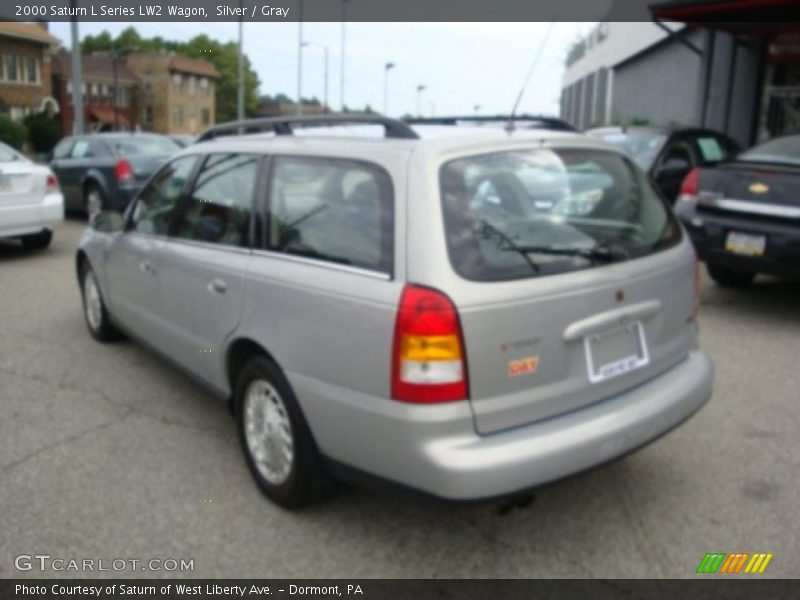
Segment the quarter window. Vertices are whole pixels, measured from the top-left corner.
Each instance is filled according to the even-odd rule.
[[[133,209],[132,220],[135,230],[139,232],[154,235],[166,235],[171,221],[176,212],[181,195],[190,176],[195,162],[195,156],[187,156],[175,160],[164,167],[143,190],[140,194]]]
[[[377,166],[353,160],[318,158],[279,157],[275,159],[270,188],[270,212],[268,220],[268,247],[273,250],[390,273],[392,269],[393,247],[393,197],[390,176]]]
[[[194,187],[175,232],[176,237],[205,242],[234,246],[248,246],[251,208],[259,162],[259,157],[254,155],[221,154],[209,156],[196,179]]]

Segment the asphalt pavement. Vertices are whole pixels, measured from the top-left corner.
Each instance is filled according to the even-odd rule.
[[[107,346],[95,342],[86,331],[74,269],[74,252],[83,224],[72,219],[58,229],[50,250],[31,252],[14,243],[0,242],[0,577],[87,576],[160,577],[178,573],[129,569],[119,572],[17,571],[15,556],[40,554],[66,559],[177,559],[193,560],[194,571],[179,574],[197,577],[497,577],[692,577],[706,552],[767,552],[775,554],[763,577],[800,576],[800,324],[800,283],[761,278],[750,290],[725,290],[704,279],[701,312],[701,343],[717,363],[716,392],[707,406],[686,424],[650,446],[619,461],[540,489],[527,507],[510,507],[500,504],[462,506],[343,487],[325,503],[300,512],[286,512],[267,501],[252,482],[240,453],[233,420],[225,405],[135,342],[124,340]]]

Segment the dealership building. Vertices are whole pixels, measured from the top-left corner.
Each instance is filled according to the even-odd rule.
[[[602,22],[570,49],[563,81],[560,108],[562,118],[582,129],[613,124],[681,125],[707,127],[723,131],[745,146],[779,135],[800,130],[800,3],[795,0],[681,0],[670,2],[642,2],[642,8],[651,19],[647,22]]]

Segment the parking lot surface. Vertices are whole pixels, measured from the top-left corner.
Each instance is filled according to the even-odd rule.
[[[800,476],[800,283],[765,279],[746,290],[725,290],[705,280],[701,308],[701,342],[717,366],[715,393],[708,405],[685,425],[646,448],[619,461],[538,490],[530,506],[513,508],[498,504],[455,506],[433,500],[385,495],[345,486],[325,503],[300,512],[285,512],[262,497],[248,474],[226,406],[137,343],[127,339],[107,346],[95,342],[85,329],[75,275],[74,252],[83,224],[73,219],[58,228],[51,249],[34,253],[12,243],[0,243],[0,577],[96,576],[104,573],[16,571],[13,558],[21,554],[46,554],[67,559],[163,558],[194,559],[194,571],[179,575],[202,577],[692,577],[706,552],[767,552],[775,554],[763,577],[792,577],[800,574],[800,526],[797,516]],[[170,573],[129,571],[106,574],[120,576],[164,576]]]

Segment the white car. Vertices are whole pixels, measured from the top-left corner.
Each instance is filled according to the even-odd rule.
[[[0,142],[0,239],[20,239],[26,247],[37,249],[44,248],[50,244],[54,227],[63,221],[64,217],[63,197],[56,177],[48,167],[36,164],[9,146]]]

